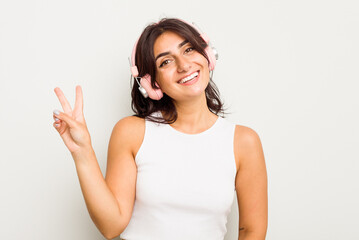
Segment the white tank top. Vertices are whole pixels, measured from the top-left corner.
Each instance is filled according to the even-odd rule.
[[[228,216],[234,199],[236,168],[233,145],[235,125],[219,116],[214,125],[200,134],[187,134],[180,132],[167,124],[159,124],[146,120],[144,140],[136,156],[135,160],[137,168],[136,197],[132,217],[124,232],[120,235],[122,239],[129,240],[223,240],[227,231],[226,226]]]

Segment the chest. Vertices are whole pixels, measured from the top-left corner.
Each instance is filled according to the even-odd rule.
[[[206,141],[205,147],[202,142],[194,141],[183,141],[177,144],[170,144],[163,142],[157,142],[163,146],[167,146],[160,151],[152,151],[144,149],[141,155],[138,159],[137,170],[136,201],[150,208],[166,208],[170,210],[178,209],[189,212],[198,211],[212,211],[220,213],[228,211],[233,201],[235,186],[235,177],[236,169],[235,158],[232,149],[228,146],[223,145],[218,148],[218,141]]]

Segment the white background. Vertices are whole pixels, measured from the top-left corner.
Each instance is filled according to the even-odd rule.
[[[75,85],[81,84],[84,94],[84,110],[96,154],[103,173],[106,169],[107,147],[112,128],[119,119],[132,114],[130,106],[130,73],[127,59],[138,36],[146,25],[163,17],[178,17],[197,24],[210,37],[220,56],[214,77],[229,112],[228,119],[235,123],[251,127],[260,135],[266,158],[269,188],[269,211],[268,240],[317,240],[358,239],[359,193],[359,155],[358,151],[359,119],[358,75],[359,57],[359,3],[355,0],[312,0],[290,1],[286,0],[218,1],[137,1],[71,0],[1,1],[0,6],[0,189],[0,239],[103,239],[88,215],[71,156],[52,125],[52,111],[61,107],[52,89],[59,86],[73,105],[75,97]],[[238,217],[235,199],[229,220],[226,240],[237,240]]]

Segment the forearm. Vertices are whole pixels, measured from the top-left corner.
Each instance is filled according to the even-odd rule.
[[[74,159],[79,180],[81,188],[87,208],[92,220],[103,235],[108,238],[113,237],[117,233],[123,231],[123,225],[121,217],[120,208],[118,202],[106,183],[97,161],[95,153],[92,148],[84,150],[80,153],[72,154]]]

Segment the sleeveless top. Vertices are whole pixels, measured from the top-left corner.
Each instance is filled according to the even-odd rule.
[[[233,145],[235,125],[219,116],[213,126],[203,132],[196,134],[187,134],[176,130],[168,124],[161,124],[152,122],[146,119],[145,124],[145,135],[141,146],[135,158],[137,167],[136,194],[133,212],[129,224],[121,234],[121,239],[128,240],[223,240],[227,231],[226,227],[227,217],[230,212],[235,194],[235,184],[236,168]]]

